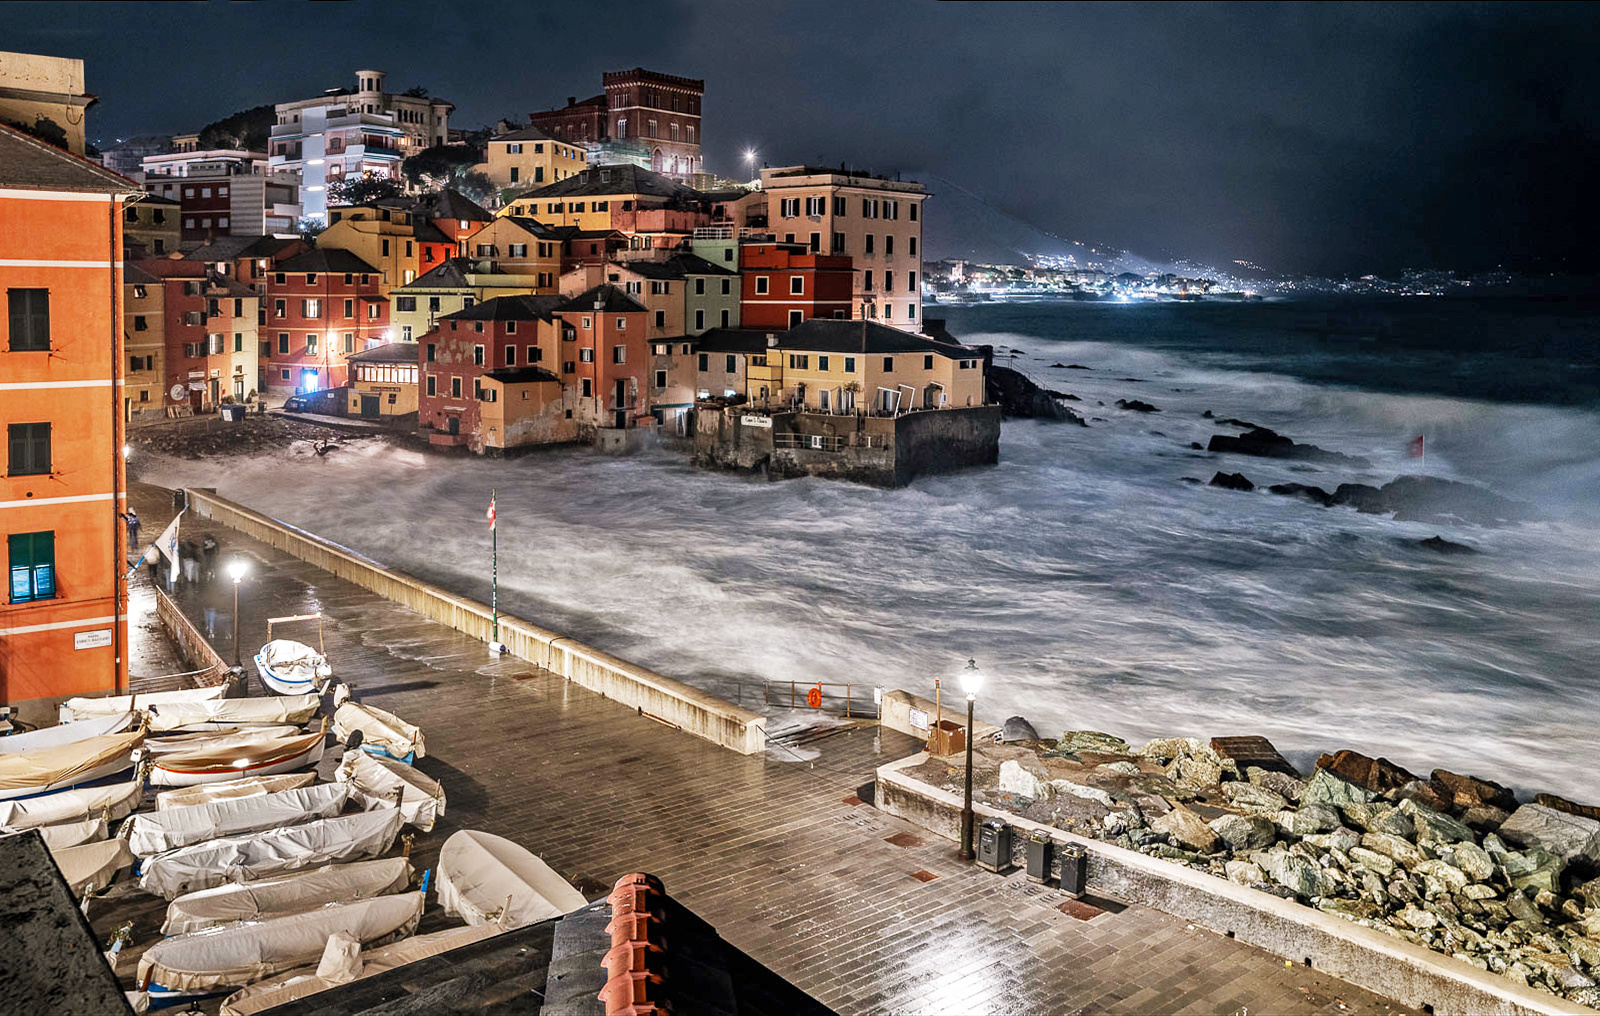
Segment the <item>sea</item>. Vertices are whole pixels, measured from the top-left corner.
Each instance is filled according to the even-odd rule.
[[[994,345],[997,359],[1076,399],[1089,427],[1017,419],[1003,424],[999,466],[919,479],[897,491],[818,479],[782,481],[692,469],[682,456],[660,451],[616,458],[576,449],[543,450],[507,459],[454,458],[363,438],[321,457],[303,443],[269,454],[195,461],[146,456],[135,472],[152,483],[203,485],[388,564],[487,602],[490,594],[490,536],[484,516],[492,490],[498,498],[499,596],[502,609],[788,721],[804,717],[804,689],[815,682],[852,686],[859,709],[875,686],[958,700],[956,674],[972,659],[985,676],[976,711],[991,722],[1022,715],[1044,736],[1087,727],[1125,737],[1264,735],[1303,768],[1318,752],[1350,747],[1426,775],[1434,766],[1600,803],[1600,316],[1594,303],[1432,298],[1326,299],[1240,303],[1026,303],[926,309],[966,342]],[[1406,522],[1264,493],[1268,483],[1382,483],[1412,473],[1479,484],[1536,509],[1536,520],[1504,527]],[[1370,469],[1197,452],[1213,433],[1239,433],[1202,415],[1208,410],[1371,461]],[[1197,485],[1219,471],[1244,473],[1259,489],[1249,493]],[[1437,535],[1476,552],[1446,556],[1417,545]],[[1160,412],[1123,411],[1117,399],[1140,399]]]

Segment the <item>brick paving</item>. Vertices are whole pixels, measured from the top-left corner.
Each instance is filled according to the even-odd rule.
[[[953,845],[851,799],[877,766],[918,750],[911,738],[869,724],[812,743],[822,754],[811,764],[743,757],[668,728],[522,661],[492,659],[482,644],[229,530],[216,529],[224,554],[245,553],[254,561],[241,606],[241,641],[248,651],[265,640],[265,617],[321,611],[327,618],[327,656],[360,697],[423,726],[430,754],[417,765],[447,788],[448,812],[434,832],[416,837],[414,859],[431,865],[443,840],[459,827],[488,830],[524,844],[593,897],[627,871],[648,870],[734,944],[841,1013],[1399,1013],[1404,1007],[1343,982],[1147,908],[1094,899],[1075,916],[1062,911],[1063,893],[960,863]],[[133,915],[139,939],[152,936],[153,909],[121,894],[94,916],[97,932]],[[147,525],[163,526],[172,512],[164,491],[136,485],[133,499]],[[200,593],[180,589],[179,601],[191,616],[199,615]],[[230,655],[227,612],[217,622],[219,652]]]

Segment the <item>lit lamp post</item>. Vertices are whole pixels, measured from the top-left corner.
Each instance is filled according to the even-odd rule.
[[[248,565],[245,559],[241,557],[233,557],[227,565],[227,572],[233,583],[233,610],[232,633],[234,656],[234,667],[241,667],[239,636],[239,593],[241,581],[248,569]]]
[[[753,178],[756,168],[757,152],[752,148],[747,148],[743,154],[743,158],[748,167],[748,171],[751,173]]]
[[[970,659],[959,675],[960,686],[966,694],[967,705],[965,787],[964,802],[961,819],[959,858],[971,861],[974,857],[973,841],[974,813],[972,805],[973,735],[975,697],[982,684],[983,676],[974,660]]]

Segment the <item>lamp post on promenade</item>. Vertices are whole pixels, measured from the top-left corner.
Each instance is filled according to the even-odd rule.
[[[239,594],[241,581],[248,569],[248,565],[243,557],[233,557],[227,565],[227,571],[233,583],[233,608],[232,631],[234,667],[242,667],[241,661],[239,635]]]
[[[961,815],[960,846],[959,859],[971,861],[974,857],[973,839],[974,823],[974,813],[972,805],[973,733],[975,697],[982,684],[983,676],[974,660],[970,659],[959,675],[960,684],[967,697],[967,722],[965,734],[966,748],[965,783],[964,803]]]

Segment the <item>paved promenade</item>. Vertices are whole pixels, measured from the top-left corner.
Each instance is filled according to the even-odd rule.
[[[1073,907],[1055,890],[1028,885],[1020,873],[1003,878],[957,861],[954,845],[857,802],[854,792],[880,765],[918,750],[911,738],[869,724],[812,744],[822,752],[813,764],[743,757],[652,721],[521,661],[492,659],[482,644],[219,526],[223,558],[242,552],[253,564],[239,613],[246,659],[264,640],[267,616],[321,612],[328,618],[326,655],[362,698],[423,726],[430,754],[417,767],[444,783],[448,813],[433,833],[417,836],[413,857],[430,865],[444,839],[458,828],[486,829],[525,844],[593,898],[624,872],[650,870],[733,943],[841,1013],[1398,1013],[1406,1010],[1378,996],[1147,908],[1094,899]],[[166,492],[135,484],[132,498],[147,526],[156,533],[172,515]],[[217,618],[215,645],[231,660],[231,618],[225,608]],[[201,618],[204,592],[181,589],[177,598],[191,618]],[[197,519],[184,536],[197,539],[206,523]],[[133,660],[135,673],[159,670]]]

